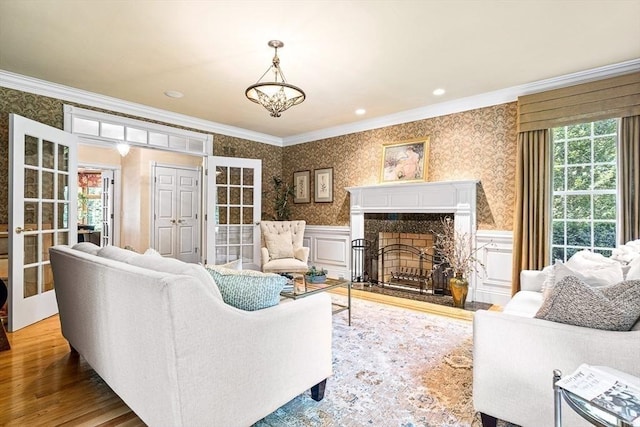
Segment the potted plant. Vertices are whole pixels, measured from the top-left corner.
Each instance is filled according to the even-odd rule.
[[[327,270],[323,269],[325,268],[318,269],[313,265],[305,274],[305,279],[307,283],[324,283],[326,280]]]
[[[454,307],[464,308],[468,291],[468,279],[471,272],[479,272],[478,267],[486,268],[476,254],[488,244],[477,247],[474,244],[474,236],[468,233],[460,233],[455,230],[453,219],[446,217],[441,220],[442,226],[441,232],[436,232],[432,231],[435,237],[435,244],[434,249],[435,253],[439,255],[441,264],[446,264],[446,270],[453,272],[453,276],[450,280],[450,289],[452,294]]]
[[[273,214],[272,219],[276,221],[283,221],[290,220],[291,210],[290,200],[292,200],[295,195],[295,189],[279,177],[275,176],[273,178]]]

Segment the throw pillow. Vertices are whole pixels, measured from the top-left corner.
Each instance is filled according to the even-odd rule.
[[[626,280],[640,280],[640,257],[636,257],[629,265],[629,269],[626,276]]]
[[[99,250],[100,250],[100,247],[90,242],[82,242],[75,244],[72,248],[72,249],[81,251],[93,255],[97,255]]]
[[[293,258],[293,251],[292,236],[290,231],[286,231],[278,234],[266,234],[264,237],[266,246],[269,253],[270,259]]]
[[[218,286],[222,295],[223,300],[228,304],[239,309],[247,311],[254,311],[277,305],[280,300],[280,293],[287,282],[286,278],[280,275],[272,273],[266,273],[250,270],[245,270],[241,271],[223,268],[216,268],[214,269],[207,269]]]
[[[624,281],[614,285],[603,288],[595,288],[591,286],[574,276],[567,276],[558,282],[552,290],[549,298],[545,299],[535,317],[546,320],[573,325],[599,329],[619,331],[628,331],[640,317],[640,281]]]
[[[240,257],[239,259],[222,264],[215,265],[209,264],[205,265],[205,268],[210,269],[217,269],[222,268],[234,270],[242,270],[243,268],[242,264],[242,260]]]
[[[567,276],[575,276],[589,285],[593,287],[601,287],[610,285],[621,282],[624,278],[622,267],[618,262],[599,264],[601,265],[592,265],[589,267],[571,268],[569,262],[563,263],[557,259],[552,270],[548,272],[547,276],[543,285],[543,294],[546,299],[555,285]]]
[[[153,248],[148,248],[144,253],[144,255],[157,256],[162,256],[158,251]]]
[[[143,256],[131,250],[121,248],[116,246],[109,245],[100,249],[97,254],[98,256],[122,262],[128,262],[134,258]]]

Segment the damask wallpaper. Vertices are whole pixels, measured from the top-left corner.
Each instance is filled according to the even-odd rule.
[[[516,117],[517,111],[515,102],[362,132],[286,147],[283,154],[283,174],[289,182],[293,182],[294,171],[311,170],[311,203],[293,205],[293,217],[307,220],[307,224],[322,225],[349,225],[349,195],[345,187],[377,184],[379,180],[384,144],[426,137],[430,137],[430,155],[427,181],[443,181],[472,179],[480,181],[478,196],[478,229],[512,230],[515,198]],[[313,169],[333,167],[334,189],[334,203],[313,203]]]
[[[279,175],[292,184],[294,171],[311,170],[311,204],[293,204],[292,211],[293,217],[303,219],[314,225],[349,225],[349,196],[344,187],[374,184],[379,182],[383,144],[429,136],[430,142],[428,181],[475,179],[480,181],[478,200],[478,228],[483,229],[512,230],[515,192],[516,103],[509,103],[362,132],[282,148],[275,146],[222,135],[214,135],[214,155],[234,157],[258,158],[263,160],[263,210],[267,216],[272,210],[272,178]],[[0,87],[0,171],[0,223],[8,222],[8,113],[15,113],[57,128],[63,128],[63,101],[6,88]],[[313,203],[313,169],[333,167],[334,188],[334,201],[330,203]]]

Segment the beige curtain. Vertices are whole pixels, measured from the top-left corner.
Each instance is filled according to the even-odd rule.
[[[541,269],[548,264],[549,252],[549,238],[551,215],[551,143],[548,129],[522,132],[518,134],[516,169],[516,200],[514,224],[513,272],[512,279],[512,294],[520,290],[519,274],[522,269]]]
[[[620,137],[620,145],[619,156],[621,216],[620,233],[623,243],[633,240],[640,239],[640,116],[624,117],[621,122]]]

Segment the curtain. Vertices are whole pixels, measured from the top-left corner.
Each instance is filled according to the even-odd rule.
[[[619,234],[623,240],[619,243],[625,243],[632,240],[640,239],[640,116],[622,117],[620,132],[620,146],[618,159],[619,165],[619,170],[621,218]]]
[[[519,274],[521,270],[528,269],[540,270],[548,264],[549,254],[549,235],[551,216],[551,167],[552,157],[549,129],[522,132],[518,133],[516,168],[516,203],[514,216],[514,235],[512,289],[512,295],[520,290]]]

